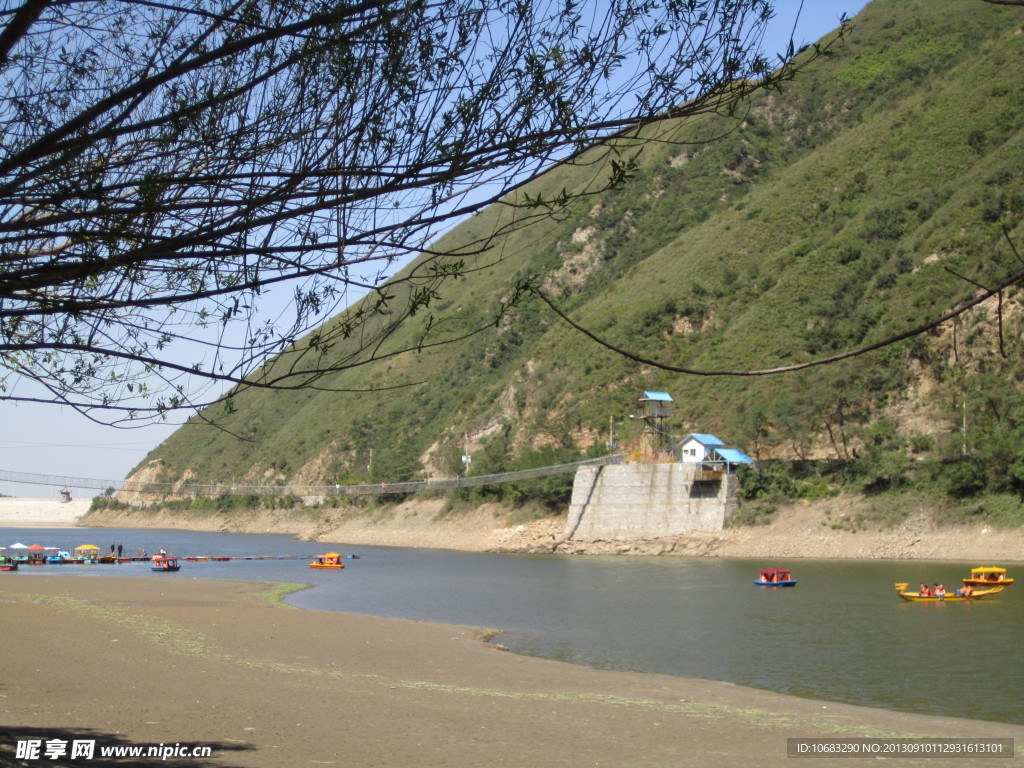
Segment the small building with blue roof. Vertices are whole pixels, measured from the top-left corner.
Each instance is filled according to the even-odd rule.
[[[755,462],[740,450],[733,448],[727,448],[725,443],[714,435],[694,433],[688,436],[678,443],[678,448],[680,459],[683,463],[695,463],[700,465],[702,469],[710,469],[714,466],[721,466],[727,472],[733,472],[738,465],[751,465]]]

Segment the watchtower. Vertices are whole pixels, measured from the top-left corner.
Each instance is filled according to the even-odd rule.
[[[646,441],[656,452],[674,454],[674,441],[669,431],[669,421],[672,417],[673,411],[671,404],[674,400],[667,392],[645,391],[639,401],[639,411],[636,417],[644,423],[644,430]]]

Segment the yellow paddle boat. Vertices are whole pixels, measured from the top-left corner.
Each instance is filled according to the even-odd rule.
[[[1014,579],[1007,576],[1006,568],[985,566],[972,569],[970,577],[962,579],[964,584],[976,587],[991,587],[995,586],[1004,587],[1014,584]]]
[[[313,561],[309,565],[310,568],[321,569],[341,569],[345,567],[340,561],[342,556],[338,553],[327,553],[329,554],[315,556]]]

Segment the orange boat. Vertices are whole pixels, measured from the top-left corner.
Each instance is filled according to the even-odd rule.
[[[341,562],[341,555],[338,553],[330,553],[323,555],[318,555],[314,557],[314,561],[309,564],[309,568],[324,569],[341,569],[345,567]]]

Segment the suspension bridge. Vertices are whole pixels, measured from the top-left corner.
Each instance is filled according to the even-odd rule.
[[[569,463],[486,475],[459,476],[418,481],[382,482],[371,484],[297,485],[276,484],[272,485],[257,485],[226,483],[146,482],[127,480],[115,480],[19,472],[0,469],[0,481],[80,490],[95,490],[105,493],[136,493],[150,495],[200,496],[214,497],[229,496],[294,496],[305,497],[366,496],[450,490],[524,481],[562,474],[574,473],[581,467],[624,463],[624,457],[621,453]]]

